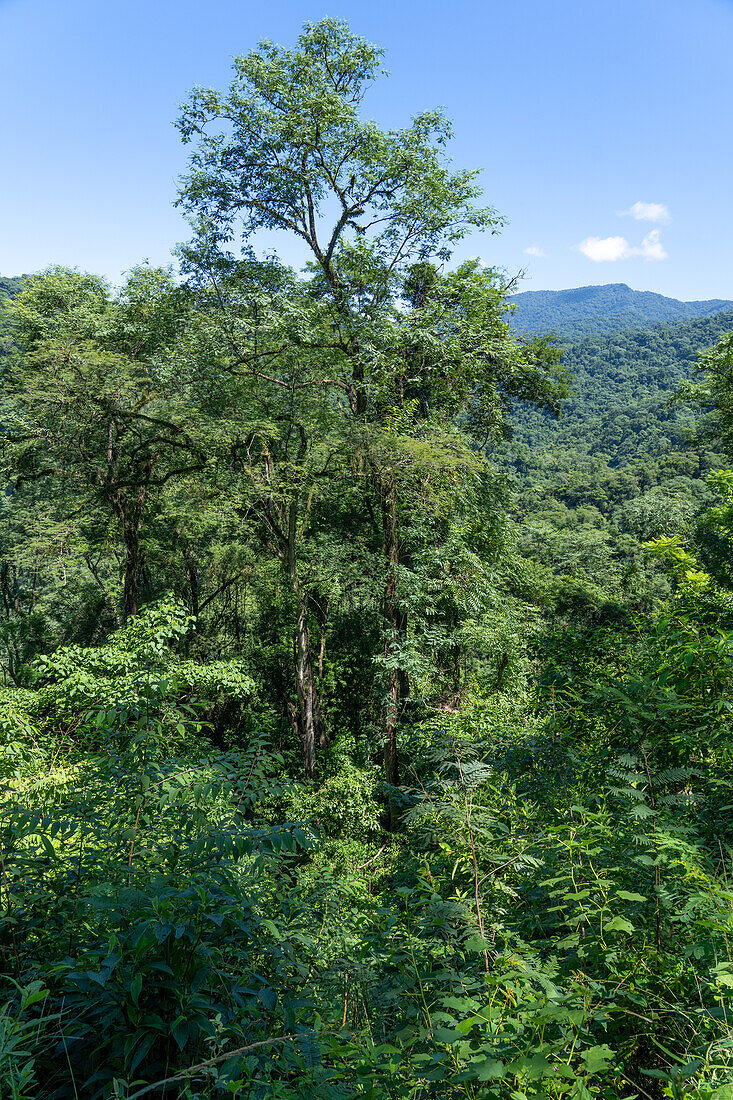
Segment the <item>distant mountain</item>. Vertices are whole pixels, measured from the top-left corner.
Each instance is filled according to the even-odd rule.
[[[8,277],[0,276],[0,297],[12,297],[21,291],[23,284],[23,280],[27,277],[23,275],[24,276]]]
[[[553,332],[564,342],[644,328],[650,325],[683,321],[706,316],[733,307],[733,301],[715,300],[685,302],[648,291],[636,291],[624,284],[608,284],[555,291],[528,291],[511,296],[510,302],[516,307],[509,320],[513,331],[530,336],[535,334]]]
[[[4,307],[8,301],[22,290],[23,282],[26,276],[8,277],[0,276],[0,358],[8,354],[12,344],[12,324]]]
[[[563,362],[570,373],[574,392],[563,404],[563,414],[559,420],[530,407],[518,407],[515,413],[515,440],[535,455],[551,452],[573,455],[576,465],[581,456],[603,456],[613,465],[624,465],[646,455],[661,454],[681,445],[691,434],[701,412],[696,408],[669,401],[684,380],[695,377],[698,353],[716,343],[724,334],[733,331],[733,309],[688,321],[660,324],[608,336],[592,336],[566,346]]]

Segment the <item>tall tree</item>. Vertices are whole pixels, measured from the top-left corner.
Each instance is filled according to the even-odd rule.
[[[98,529],[115,523],[122,542],[123,615],[130,618],[138,611],[142,527],[155,496],[171,478],[203,465],[204,457],[189,430],[192,416],[168,361],[189,306],[168,272],[145,268],[136,269],[116,297],[101,279],[56,267],[30,278],[12,307],[24,356],[18,356],[9,372],[9,440],[13,447],[13,475],[16,488],[27,482],[51,478],[74,498],[73,512],[80,517],[95,509],[102,516]]]
[[[505,290],[495,274],[474,264],[442,276],[435,267],[447,263],[454,245],[470,230],[496,231],[502,222],[495,211],[474,205],[480,193],[475,172],[452,170],[444,152],[451,128],[441,112],[424,112],[403,130],[383,130],[359,114],[364,93],[378,75],[382,52],[353,34],[345,24],[329,19],[307,26],[292,51],[267,42],[234,62],[234,78],[227,94],[199,88],[182,110],[179,126],[184,141],[197,144],[178,199],[198,228],[198,252],[215,272],[212,250],[225,248],[239,228],[249,250],[259,230],[275,230],[306,242],[312,258],[306,281],[322,312],[317,328],[302,327],[298,343],[322,354],[304,385],[326,390],[348,423],[347,434],[356,453],[361,447],[381,518],[384,583],[384,663],[387,673],[383,729],[386,776],[397,783],[396,721],[399,709],[400,677],[392,649],[405,621],[398,608],[400,482],[407,468],[421,465],[438,432],[457,419],[485,433],[496,430],[502,418],[502,393],[554,401],[547,360],[532,358],[512,340],[503,319]],[[250,343],[245,359],[251,378],[266,381],[272,350]],[[422,440],[422,460],[413,461]]]

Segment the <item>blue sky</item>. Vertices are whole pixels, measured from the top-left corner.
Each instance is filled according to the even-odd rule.
[[[461,253],[527,276],[520,289],[550,289],[615,281],[687,299],[733,296],[733,221],[730,217],[733,165],[730,65],[733,42],[733,0],[456,0],[451,4],[412,0],[275,0],[271,4],[227,0],[0,0],[0,64],[4,94],[0,120],[0,274],[12,275],[57,262],[104,274],[113,281],[139,260],[166,263],[173,245],[187,236],[187,227],[172,205],[187,155],[172,124],[179,103],[194,84],[226,87],[232,58],[266,37],[290,46],[304,22],[330,15],[348,20],[354,31],[387,48],[388,78],[374,87],[365,109],[383,125],[400,125],[424,107],[443,106],[455,123],[454,160],[460,166],[481,168],[486,200],[509,220],[500,237],[472,238]]]

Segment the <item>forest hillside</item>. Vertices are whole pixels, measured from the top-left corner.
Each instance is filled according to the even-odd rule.
[[[572,378],[572,392],[563,402],[560,418],[525,407],[516,409],[514,433],[517,441],[531,449],[606,455],[614,465],[623,465],[639,456],[661,453],[691,440],[699,415],[698,406],[675,399],[682,384],[697,377],[698,356],[733,328],[733,308],[690,321],[650,325],[636,330],[607,335],[597,335],[563,343],[563,363]]]
[[[11,297],[20,292],[24,276],[9,277],[5,276],[0,276],[0,297]]]
[[[11,336],[12,322],[8,308],[11,298],[21,291],[24,276],[14,277],[0,276],[0,358],[9,350]]]

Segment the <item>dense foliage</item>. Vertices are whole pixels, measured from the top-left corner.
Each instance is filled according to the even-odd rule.
[[[180,253],[183,278],[141,265],[117,291],[95,276],[58,268],[23,278],[3,366],[2,449],[6,487],[0,510],[0,1094],[16,1100],[132,1100],[137,1097],[558,1099],[731,1097],[731,781],[733,654],[733,395],[728,316],[576,345],[567,356],[577,387],[567,416],[584,434],[562,436],[551,420],[569,393],[553,341],[516,342],[507,323],[507,288],[498,274],[473,263],[450,266],[451,248],[470,227],[498,229],[498,214],[477,206],[476,181],[444,158],[449,126],[440,113],[425,113],[400,132],[383,131],[360,114],[362,97],[381,66],[381,53],[332,19],[307,27],[292,51],[267,43],[236,61],[229,91],[196,90],[182,110],[179,129],[195,151],[179,197],[195,233]],[[313,257],[301,274],[254,251],[259,229],[299,236]],[[631,446],[619,418],[639,394],[647,395],[644,439]],[[684,432],[667,424],[665,403],[707,345],[679,406]]]
[[[12,346],[13,324],[8,306],[11,298],[18,294],[22,288],[24,276],[17,277],[0,277],[0,359],[9,352]]]
[[[573,379],[573,393],[563,404],[563,416],[559,421],[530,410],[517,410],[515,438],[531,451],[574,452],[574,457],[603,456],[614,466],[625,465],[637,459],[660,455],[691,442],[697,419],[696,407],[674,399],[681,384],[695,377],[700,353],[718,342],[733,326],[733,309],[688,322],[650,326],[640,330],[606,337],[591,337],[565,346],[563,360]]]
[[[8,277],[4,277],[0,276],[0,295],[4,297],[12,297],[19,292],[22,288],[24,276]]]
[[[540,566],[560,606],[591,609],[611,603],[647,611],[669,591],[664,571],[644,553],[643,542],[656,537],[689,534],[701,509],[714,502],[707,477],[728,462],[721,425],[704,426],[700,408],[715,405],[715,397],[701,392],[696,382],[699,356],[733,327],[733,312],[726,311],[676,325],[657,325],[616,336],[588,338],[566,346],[564,360],[573,380],[573,394],[563,402],[563,416],[558,420],[526,407],[515,409],[512,438],[493,457],[503,471],[516,479],[520,548]]]

